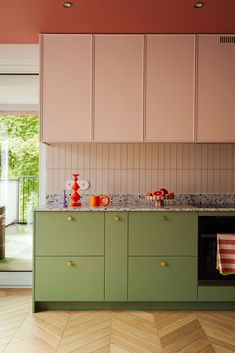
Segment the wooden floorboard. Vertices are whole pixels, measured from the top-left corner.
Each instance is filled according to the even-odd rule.
[[[201,325],[203,329],[214,349],[216,353],[226,353],[235,352],[235,312],[198,312],[197,316]]]
[[[235,312],[217,312],[205,311],[201,312],[181,311],[111,311],[107,310],[59,311],[47,311],[34,314],[31,313],[31,289],[0,289],[0,353],[235,353]]]

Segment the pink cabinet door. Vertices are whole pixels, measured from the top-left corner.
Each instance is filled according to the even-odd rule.
[[[146,102],[145,125],[145,133],[146,141],[169,142],[185,142],[194,140],[194,107],[195,85],[195,35],[147,35],[146,51]]]
[[[63,142],[90,141],[91,135],[92,88],[92,35],[86,35],[68,34],[56,35],[41,35],[41,119],[41,140],[44,142]]]
[[[197,130],[197,141],[214,142],[235,142],[235,106],[234,102],[235,96],[235,50],[234,35],[199,35],[198,52],[198,107]]]
[[[95,59],[94,68],[95,72],[94,85],[94,141],[115,141],[119,142],[128,141],[142,141],[143,137],[143,59],[144,41],[142,35],[95,35]]]

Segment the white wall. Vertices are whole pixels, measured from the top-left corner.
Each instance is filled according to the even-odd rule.
[[[0,75],[0,111],[17,111],[38,110],[39,102],[39,77],[35,75]]]
[[[39,74],[39,45],[23,44],[0,44],[0,111],[37,111],[39,108],[39,77],[34,74]],[[35,75],[28,75],[33,74]]]
[[[0,73],[39,73],[39,45],[29,44],[0,44]]]

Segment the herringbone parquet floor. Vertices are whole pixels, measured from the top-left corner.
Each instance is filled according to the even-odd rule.
[[[235,353],[235,312],[202,312],[162,311],[48,311],[35,314],[31,314],[31,291],[27,289],[1,289],[0,294],[0,353],[200,353]]]

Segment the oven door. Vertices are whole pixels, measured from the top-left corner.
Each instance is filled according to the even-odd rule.
[[[235,216],[221,217],[205,217],[201,216],[203,217],[199,217],[199,232],[198,255],[198,285],[220,285],[222,286],[235,285],[235,275],[221,275],[216,267],[217,263],[217,233],[235,233]]]

